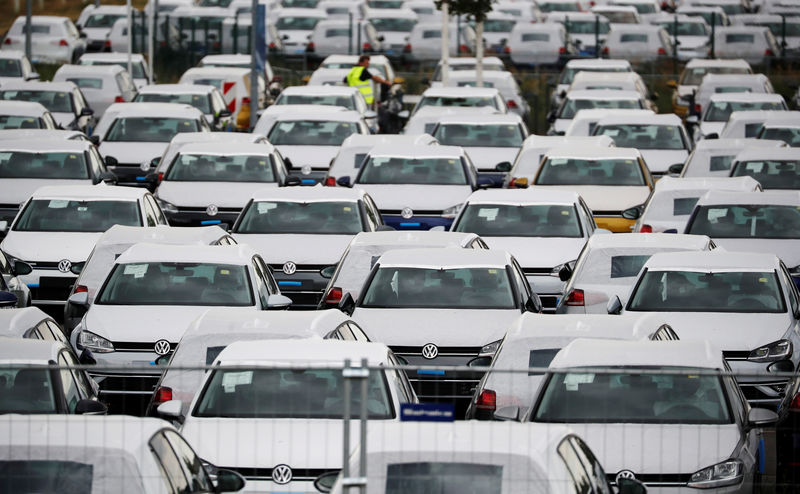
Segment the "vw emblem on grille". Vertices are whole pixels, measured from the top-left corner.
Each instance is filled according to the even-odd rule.
[[[618,484],[620,480],[621,479],[635,479],[635,475],[632,471],[628,470],[622,470],[617,473],[615,480]]]
[[[295,273],[297,269],[296,263],[289,261],[283,265],[282,270],[286,275],[291,275]]]
[[[301,167],[301,172],[303,175],[307,175],[311,174],[312,170],[312,167],[309,165],[305,165]]]
[[[154,350],[157,355],[161,356],[165,355],[169,353],[171,349],[170,343],[166,340],[162,339],[157,341],[154,346]]]
[[[423,346],[422,351],[422,356],[427,359],[435,359],[438,355],[439,351],[436,345],[430,343]]]
[[[404,207],[401,211],[401,217],[405,219],[408,219],[412,218],[414,214],[413,210],[409,207]]]
[[[219,211],[218,206],[212,204],[206,207],[206,214],[209,216],[213,216],[217,215]]]
[[[64,259],[60,261],[59,262],[57,266],[57,267],[60,272],[65,273],[69,272],[72,266],[71,261],[67,260],[68,259]]]
[[[292,479],[292,472],[290,466],[283,464],[281,464],[274,467],[272,471],[272,480],[276,483],[282,485],[289,483]]]

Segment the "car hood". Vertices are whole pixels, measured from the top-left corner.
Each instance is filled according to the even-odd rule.
[[[184,207],[205,207],[212,204],[225,208],[243,208],[255,191],[271,186],[277,186],[277,183],[239,182],[190,182],[162,181],[156,192],[157,197],[174,205]]]
[[[270,264],[282,264],[290,260],[298,265],[305,264],[336,264],[352,239],[353,235],[297,234],[232,234],[239,243],[245,243],[250,245],[259,252],[266,262]]]
[[[306,165],[316,168],[329,168],[331,161],[336,155],[340,148],[336,146],[293,145],[280,145],[276,146],[284,157],[290,159],[294,169],[299,169]]]
[[[642,149],[641,153],[648,167],[651,172],[666,172],[669,166],[676,164],[683,164],[686,160],[688,153],[686,150],[667,150],[649,149],[651,150]]]
[[[423,210],[443,210],[463,203],[472,192],[471,186],[467,185],[422,185],[388,184],[383,185],[355,184],[359,188],[365,190],[373,199],[380,210],[401,210],[406,207]]]
[[[709,43],[709,38],[705,36],[679,36],[679,49],[683,50],[686,49],[695,49],[704,46]]]
[[[578,193],[585,201],[589,208],[595,211],[621,211],[644,203],[650,194],[650,189],[646,186],[598,186],[586,185],[582,186],[578,185],[574,186],[541,186],[554,190],[564,190]]]
[[[168,145],[168,143],[152,142],[102,142],[99,147],[100,153],[104,156],[111,156],[117,159],[121,164],[148,163],[154,158],[160,158]]]
[[[480,309],[379,309],[357,307],[352,318],[361,326],[372,341],[379,341],[391,346],[407,346],[422,345],[429,342],[441,346],[470,347],[482,346],[503,338],[510,324],[521,315],[518,309],[496,310]]]
[[[505,162],[513,163],[519,151],[519,147],[465,147],[464,149],[472,161],[478,171],[494,171],[495,167],[498,163]]]
[[[0,245],[4,252],[19,259],[35,262],[57,262],[66,258],[74,263],[85,261],[103,232],[28,232],[10,231]]]
[[[722,130],[725,126],[726,122],[710,122],[702,121],[699,128],[702,136],[708,135],[712,133],[720,134]]]
[[[553,267],[569,261],[576,260],[586,242],[585,238],[569,238],[557,237],[553,238],[533,237],[488,237],[482,236],[483,240],[487,243],[492,250],[505,250],[512,254],[523,268],[546,267]]]
[[[62,179],[51,179],[3,178],[0,182],[0,202],[7,204],[21,204],[27,200],[38,188],[51,185],[91,185],[91,180],[87,179],[66,180]]]
[[[800,239],[749,239],[727,238],[713,238],[716,245],[730,251],[756,252],[769,253],[775,254],[778,257],[791,269],[800,264]]]
[[[679,424],[569,424],[574,433],[584,440],[597,457],[606,472],[613,475],[624,469],[632,471],[635,475],[644,474],[671,473],[690,474],[730,458],[739,440],[738,427],[734,424],[717,425],[703,424],[699,425]]]
[[[279,35],[287,37],[283,41],[284,45],[291,44],[298,44],[305,45],[308,41],[308,36],[312,34],[312,30],[281,30]]]
[[[68,129],[71,124],[75,121],[75,115],[71,113],[67,112],[51,112],[51,114],[58,125],[59,125],[65,129]]]

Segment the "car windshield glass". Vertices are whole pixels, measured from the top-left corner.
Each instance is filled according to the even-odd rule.
[[[573,34],[595,34],[595,30],[600,34],[608,34],[610,31],[610,25],[607,20],[602,19],[597,23],[594,21],[570,21],[568,25],[568,33]],[[570,70],[573,74],[580,70],[586,70],[584,69],[580,69],[576,70]],[[609,70],[603,70],[603,72],[607,72]],[[589,71],[595,71],[594,69]]]
[[[316,8],[318,4],[318,0],[283,0],[281,3],[283,7],[288,8]]]
[[[762,24],[761,25],[769,28],[773,35],[777,37],[779,41],[782,38],[784,30],[787,37],[800,37],[800,23],[794,22],[790,22],[790,18],[786,16],[786,22],[773,22]]]
[[[455,231],[475,233],[482,236],[539,237],[581,237],[582,233],[574,205],[518,205],[496,204],[469,204],[464,211],[455,227]]]
[[[675,125],[651,125],[621,124],[619,125],[604,125],[595,127],[594,135],[606,135],[612,138],[617,147],[631,147],[641,149],[659,149],[682,150],[686,149],[679,127]]]
[[[520,147],[524,137],[520,126],[515,124],[488,124],[484,125],[474,124],[443,124],[438,127],[434,136],[444,145],[461,146],[500,147]]]
[[[283,202],[269,201],[258,201],[250,204],[243,214],[242,218],[235,230],[238,233],[294,234],[354,234],[362,231],[361,218],[359,212],[359,206],[356,202],[344,201]]]
[[[181,154],[171,166],[164,179],[168,181],[228,182],[275,182],[274,176],[269,156],[223,155],[207,155]]]
[[[572,67],[564,69],[560,78],[559,84],[565,85],[572,84],[575,74],[582,71],[587,72],[629,72],[632,70],[627,67],[618,67],[614,68],[606,67],[599,68],[583,67]],[[594,22],[590,22],[592,27],[590,32],[594,33]]]
[[[439,185],[467,185],[468,181],[460,159],[456,158],[408,158],[382,157],[378,156],[370,158],[364,165],[363,170],[357,181],[361,184],[416,184]]]
[[[71,232],[103,232],[115,225],[136,226],[141,226],[141,219],[137,201],[103,200],[38,199],[34,199],[23,209],[13,228],[16,231],[48,231]]]
[[[89,179],[89,174],[83,152],[47,152],[39,153],[20,151],[0,151],[0,178],[34,178],[57,179]]]
[[[87,19],[84,27],[91,28],[111,28],[117,20],[121,19],[125,17],[124,15],[114,14],[94,14]]]
[[[197,121],[190,119],[143,117],[118,118],[112,125],[104,140],[110,142],[169,142],[177,133],[196,132],[200,129]]]
[[[735,164],[731,176],[750,176],[754,178],[762,185],[764,189],[800,189],[800,160],[755,160],[751,161],[743,161]]]
[[[158,262],[141,262],[115,265],[95,303],[113,305],[165,305],[188,306],[254,306],[249,277],[245,266],[213,263]]]
[[[474,309],[515,309],[516,305],[506,270],[502,268],[465,268],[443,269],[380,267],[365,291],[362,307],[389,308],[451,308]]]
[[[536,181],[536,185],[606,185],[633,186],[646,185],[644,174],[637,159],[615,158],[591,160],[580,158],[547,158],[542,166]]]
[[[36,102],[42,104],[45,108],[51,112],[62,112],[73,113],[74,110],[70,93],[62,91],[42,91],[20,90],[6,90],[0,92],[0,100],[12,100]]]
[[[724,386],[719,376],[691,374],[649,374],[643,369],[624,368],[610,374],[586,372],[576,369],[558,373],[552,372],[545,385],[541,400],[531,417],[533,422],[566,423],[668,423],[691,424],[726,424],[732,422]],[[659,368],[654,370],[664,371],[670,368]]]
[[[0,414],[13,413],[58,413],[54,396],[54,388],[51,378],[51,372],[45,368],[29,368],[7,368],[0,370],[0,394],[3,398],[0,402]],[[4,485],[1,480],[0,485]]]
[[[355,110],[355,103],[353,97],[348,95],[290,95],[282,94],[276,101],[275,105],[319,105],[338,106],[346,108],[350,110]]]
[[[11,129],[18,129],[22,128],[27,129],[36,129],[43,128],[41,119],[35,117],[8,115],[0,115],[0,130]]]
[[[378,32],[403,32],[410,33],[417,21],[413,19],[399,18],[370,18],[369,21]]]
[[[82,90],[91,90],[98,89],[98,90],[103,88],[103,83],[102,79],[98,78],[75,77],[71,77],[66,79],[67,81],[72,82],[78,86]]]
[[[778,111],[786,109],[782,102],[734,102],[719,101],[710,103],[704,115],[703,121],[718,122],[727,122],[731,113],[735,111],[746,111],[765,110]]]
[[[747,68],[741,67],[696,67],[694,68],[685,70],[680,81],[680,85],[700,85],[704,76],[708,74],[748,74],[751,72]]]
[[[490,32],[509,33],[517,22],[513,20],[502,20],[496,19],[494,20],[484,20],[484,32]]]
[[[521,40],[524,42],[534,42],[538,41],[543,42],[548,42],[550,38],[550,35],[546,33],[523,33],[521,36]]]
[[[579,110],[588,109],[642,109],[643,107],[640,100],[636,99],[627,100],[623,99],[577,99],[567,98],[561,108],[558,118],[563,119],[572,119]]]
[[[295,30],[312,31],[321,18],[316,17],[305,17],[283,16],[276,21],[276,28],[279,30]]]
[[[800,212],[796,206],[772,205],[711,205],[699,207],[697,213],[687,228],[687,233],[707,235],[713,238],[773,238],[796,239],[800,238]]]
[[[382,8],[397,9],[401,8],[403,4],[403,0],[368,0],[367,5],[371,8],[378,9]]]
[[[22,459],[18,460],[0,460],[0,485],[4,492],[23,494],[32,494],[50,492],[56,492],[68,490],[71,494],[91,494],[93,490],[93,478],[96,465],[62,460],[43,460]],[[120,474],[129,472],[110,471],[103,472],[111,478],[119,478]],[[136,492],[120,486],[118,492]],[[106,463],[98,460],[99,465]],[[11,454],[15,455],[12,448]]]
[[[344,380],[341,369],[263,369],[245,370],[224,368],[214,371],[192,415],[201,417],[258,418],[342,419],[344,412],[344,402],[343,398]],[[380,372],[370,372],[367,381],[367,408],[370,419],[389,419],[395,417],[384,375]],[[351,404],[352,415],[357,414],[361,406],[361,393],[353,392]]]
[[[423,96],[418,105],[417,109],[427,106],[454,107],[490,107],[498,109],[495,98],[491,97],[480,97],[476,96],[470,97],[431,96],[430,96]]]
[[[196,108],[205,114],[211,114],[210,102],[208,94],[171,94],[167,93],[155,94],[148,93],[144,94],[140,94],[135,98],[135,102],[170,103],[187,104]]]
[[[340,146],[345,139],[351,135],[359,133],[359,128],[357,122],[302,120],[297,121],[285,121],[277,122],[272,128],[268,136],[268,141],[274,145],[330,146]]]
[[[475,70],[475,63],[453,63],[453,61],[459,59],[451,59],[449,69],[451,71],[460,71]],[[504,71],[505,67],[501,64],[484,61],[483,69],[486,71]],[[441,66],[439,63],[436,67],[432,81],[441,81]]]
[[[707,36],[708,34],[706,26],[704,23],[694,22],[686,22],[682,21],[677,23],[678,36]],[[676,23],[672,21],[659,23],[658,25],[666,30],[670,35],[674,36],[674,32]]]
[[[717,272],[713,273],[690,271],[650,271],[645,273],[632,295],[628,309],[632,311],[683,312],[727,312],[750,313],[782,313],[786,310],[775,272]]]
[[[503,465],[492,464],[449,462],[429,462],[397,463],[387,464],[385,494],[405,494],[409,493],[426,494],[442,493],[477,494],[501,494],[503,485]]]
[[[538,5],[541,11],[545,13],[554,12],[579,12],[581,9],[579,2],[569,2],[571,3],[563,2],[539,2]]]
[[[21,66],[18,60],[10,59],[0,59],[0,77],[22,77],[22,71]]]
[[[800,128],[765,128],[757,138],[763,139],[782,140],[792,147],[800,147]]]

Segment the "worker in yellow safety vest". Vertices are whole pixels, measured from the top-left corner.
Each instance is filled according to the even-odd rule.
[[[390,82],[377,75],[372,74],[368,70],[370,62],[369,56],[363,55],[359,57],[358,62],[345,77],[345,81],[348,86],[358,88],[368,105],[372,105],[374,101],[374,96],[370,80],[389,86],[391,86]]]

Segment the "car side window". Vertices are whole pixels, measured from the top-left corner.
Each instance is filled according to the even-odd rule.
[[[80,394],[83,398],[89,398],[94,394],[94,390],[88,380],[88,378],[83,370],[73,368],[72,371],[74,379],[78,386]],[[68,351],[64,351],[62,355],[69,365],[75,367],[79,366],[80,364],[75,358],[73,354]]]
[[[69,413],[74,413],[77,405],[81,398],[78,385],[71,370],[65,367],[73,365],[66,361],[63,352],[58,359],[59,366],[61,367],[59,370],[62,388],[66,403]]]
[[[144,208],[145,220],[146,226],[151,227],[155,227],[157,223],[156,214],[152,206],[146,198],[143,200],[144,204]]]
[[[366,219],[370,230],[375,231],[380,224],[380,216],[376,216],[375,212],[371,206],[368,202],[366,196],[362,202],[364,211],[366,215]]]
[[[390,364],[394,369],[387,370],[387,372],[394,381],[397,388],[401,393],[402,397],[401,402],[414,402],[415,395],[408,380],[405,375],[404,371],[396,368],[401,365],[394,354],[390,352],[388,358]]]
[[[55,130],[56,129],[58,129],[58,125],[55,121],[51,114],[48,112],[43,115],[43,119],[47,128]]]
[[[190,481],[192,492],[213,492],[214,488],[207,475],[200,459],[185,440],[177,433],[171,430],[165,430],[164,434],[172,445],[178,457],[182,463]]]
[[[604,470],[592,452],[584,442],[577,437],[573,436],[569,440],[588,474],[593,485],[593,492],[597,494],[611,494],[611,490],[608,483]]]
[[[519,293],[523,299],[523,303],[528,300],[531,296],[530,286],[527,281],[521,268],[515,259],[512,259],[512,271],[515,283],[517,284]]]
[[[184,473],[180,460],[164,435],[162,431],[154,435],[149,442],[149,445],[163,474],[168,491],[173,494],[188,494],[191,492],[189,482]]]
[[[94,154],[89,149],[86,153],[86,160],[89,166],[90,170],[90,176],[97,179],[102,172],[99,166],[99,162],[95,158]]]
[[[46,323],[55,341],[59,341],[68,345],[69,344],[65,335],[62,329],[56,322],[52,320],[48,320]]]
[[[342,323],[337,327],[336,331],[339,335],[342,340],[350,341],[354,341],[355,338],[352,332],[346,323]]]
[[[787,272],[785,266],[781,263],[780,270],[780,277],[782,278],[783,284],[786,287],[787,295],[791,308],[793,314],[797,313],[799,304],[798,297],[797,289],[791,277]]]

